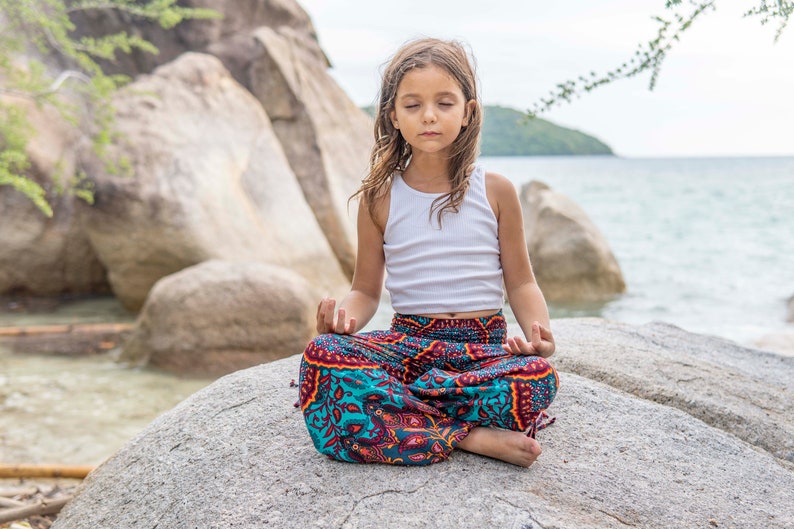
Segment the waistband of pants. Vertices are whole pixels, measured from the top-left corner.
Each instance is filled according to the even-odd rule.
[[[391,323],[391,331],[418,338],[458,343],[475,343],[497,345],[505,342],[507,325],[502,310],[492,315],[484,317],[467,319],[445,319],[395,313]]]

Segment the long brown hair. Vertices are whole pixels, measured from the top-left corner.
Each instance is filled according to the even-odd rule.
[[[387,64],[383,73],[374,128],[375,143],[371,152],[369,171],[358,191],[351,198],[363,196],[367,202],[370,216],[374,217],[375,202],[386,195],[391,186],[393,173],[404,171],[411,157],[411,147],[393,125],[390,113],[394,110],[397,90],[402,79],[409,71],[434,65],[443,69],[459,84],[466,102],[473,100],[475,104],[470,111],[468,123],[461,131],[451,146],[449,165],[451,191],[435,200],[430,212],[437,211],[439,224],[444,211],[457,212],[468,187],[470,172],[479,153],[479,140],[482,123],[482,115],[473,61],[462,44],[456,41],[447,41],[431,38],[424,38],[409,42],[399,49]]]

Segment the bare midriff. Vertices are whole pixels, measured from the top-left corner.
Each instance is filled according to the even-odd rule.
[[[418,314],[418,316],[440,319],[473,319],[491,316],[499,312],[499,309],[486,309],[486,310],[463,312],[436,313],[426,314]]]

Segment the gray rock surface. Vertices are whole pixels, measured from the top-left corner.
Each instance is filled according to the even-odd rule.
[[[129,339],[123,344],[119,360],[139,365],[148,364],[180,373],[219,376],[241,369],[293,355],[302,349],[314,334],[315,318],[315,300],[305,280],[288,269],[257,262],[238,262],[210,260],[165,277],[156,283],[147,299]]]
[[[97,191],[95,205],[82,208],[85,229],[95,250],[106,267],[114,293],[128,309],[139,310],[155,281],[184,268],[213,258],[263,262],[288,267],[305,277],[316,290],[315,297],[345,292],[350,286],[301,190],[261,105],[234,80],[216,57],[189,52],[126,87],[114,98],[117,111],[116,126],[124,141],[117,145],[115,155],[130,160],[134,176],[108,174],[103,163],[86,150],[84,163]]]
[[[524,213],[525,238],[537,280],[547,300],[556,301],[596,301],[608,299],[625,291],[626,287],[619,265],[605,238],[583,210],[569,198],[539,181],[532,181],[522,187],[520,197]]]
[[[669,324],[658,323],[636,326],[593,319],[556,319],[553,327],[560,351],[555,364],[558,368],[600,381],[639,397],[677,408],[717,428],[724,430],[789,462],[794,463],[794,358],[743,347],[724,339],[691,333]]]
[[[87,478],[78,496],[64,509],[53,527],[57,529],[151,527],[188,527],[371,528],[394,527],[439,528],[548,528],[569,529],[705,527],[784,529],[794,525],[794,473],[783,461],[725,431],[712,427],[676,408],[644,400],[574,374],[561,372],[561,388],[550,412],[558,421],[538,435],[545,452],[529,470],[459,451],[447,462],[427,467],[396,467],[346,464],[328,460],[314,451],[299,410],[292,406],[299,396],[289,380],[298,378],[299,355],[225,376],[163,415]],[[703,337],[702,344],[711,343],[714,356],[720,356],[724,342]],[[664,342],[667,334],[660,328],[656,337],[646,336],[644,340]],[[575,344],[563,342],[558,354],[561,360]],[[627,337],[619,332],[611,345],[620,349]],[[592,332],[590,322],[583,322],[581,333]],[[576,331],[575,321],[566,327],[567,333]]]

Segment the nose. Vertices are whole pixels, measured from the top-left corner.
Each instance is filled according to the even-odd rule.
[[[424,111],[422,116],[423,120],[423,123],[434,123],[436,120],[436,113],[431,105],[427,105]]]

